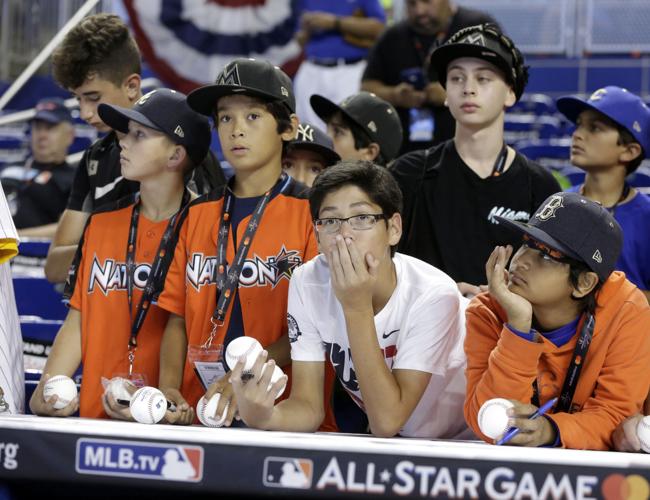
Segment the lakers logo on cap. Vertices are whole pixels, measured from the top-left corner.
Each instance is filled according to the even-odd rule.
[[[140,106],[146,103],[149,98],[157,91],[155,90],[153,90],[149,92],[141,97],[135,104]]]
[[[542,221],[545,221],[555,216],[555,212],[560,208],[563,207],[563,197],[560,195],[553,195],[548,203],[540,210],[534,216]]]
[[[298,129],[296,135],[296,140],[308,142],[313,142],[314,140],[313,133],[314,135],[314,129],[308,124],[299,124]]]
[[[231,65],[227,65],[219,75],[217,78],[216,83],[218,85],[226,85],[241,86],[240,78],[238,71],[238,64],[233,64]]]
[[[599,100],[607,94],[607,91],[604,87],[593,92],[589,99],[589,101],[595,101]]]

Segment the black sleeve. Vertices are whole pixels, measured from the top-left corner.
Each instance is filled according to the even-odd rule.
[[[406,154],[396,159],[390,167],[390,171],[397,182],[402,192],[403,199],[402,220],[403,233],[398,249],[402,250],[409,239],[409,233],[413,222],[413,218],[418,197],[420,192],[425,170],[425,150],[418,150]]]
[[[90,154],[90,149],[87,148],[78,164],[66,208],[70,210],[83,211],[84,202],[88,197],[90,193],[90,184],[88,174],[87,164]]]
[[[370,50],[367,59],[367,64],[362,77],[362,81],[369,80],[377,80],[385,83],[389,81],[385,65],[391,58],[385,54],[386,47],[390,47],[390,41],[389,39],[392,31],[390,28],[384,32]]]

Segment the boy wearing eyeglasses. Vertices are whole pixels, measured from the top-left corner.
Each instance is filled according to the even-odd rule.
[[[352,398],[367,414],[371,431],[375,436],[389,437],[398,434],[409,437],[455,438],[467,428],[462,415],[465,358],[463,352],[464,325],[459,293],[452,279],[438,269],[414,258],[394,252],[402,232],[400,189],[388,171],[370,161],[343,161],[327,169],[316,178],[310,194],[310,206],[321,254],[295,271],[289,286],[288,325],[294,379],[290,397],[274,407],[273,402],[282,380],[267,389],[274,363],[262,353],[254,368],[258,384],[242,383],[240,363],[231,373],[231,382],[238,401],[240,415],[248,426],[264,429],[307,432],[316,430],[323,417],[323,375],[326,361],[330,362],[343,386]]]

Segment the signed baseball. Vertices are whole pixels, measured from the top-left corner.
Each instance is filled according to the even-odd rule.
[[[641,448],[645,453],[650,453],[650,416],[646,416],[641,419],[637,425],[637,435],[639,440],[641,444]]]
[[[217,417],[216,413],[221,394],[216,392],[207,402],[204,395],[197,404],[196,410],[199,421],[204,425],[210,427],[221,427],[224,425],[227,415],[229,404],[224,409],[223,414]]]
[[[241,361],[245,363],[243,370],[243,372],[250,372],[256,360],[263,350],[262,346],[255,338],[243,336],[237,338],[229,343],[227,347],[225,356],[227,365],[230,370],[233,370],[238,361]]]
[[[130,402],[137,388],[130,380],[120,377],[115,377],[110,380],[105,390],[105,394],[111,394],[116,401],[121,402]]]
[[[156,388],[147,386],[139,389],[133,394],[130,403],[130,409],[132,417],[138,422],[148,424],[154,424],[160,421],[163,417],[167,409],[167,401],[163,393]]]
[[[478,422],[481,432],[488,437],[492,439],[496,439],[504,434],[508,429],[508,422],[509,418],[506,413],[508,409],[514,406],[509,400],[501,398],[494,398],[485,402],[480,409],[478,415]]]
[[[276,365],[274,368],[274,370],[269,383],[269,391],[271,386],[274,383],[278,380],[284,375],[284,373],[282,369]],[[276,399],[280,397],[283,394],[286,387],[286,381],[277,395],[276,394]]]
[[[43,390],[43,396],[45,401],[49,400],[52,396],[56,395],[58,398],[54,405],[54,409],[61,409],[66,407],[78,394],[77,388],[75,382],[70,377],[63,375],[58,375],[50,378],[45,384]]]

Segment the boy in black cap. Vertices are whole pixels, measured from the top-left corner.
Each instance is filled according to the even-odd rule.
[[[522,55],[510,40],[492,25],[479,25],[460,30],[445,44],[431,53],[431,67],[446,90],[446,103],[457,122],[454,139],[427,150],[411,152],[395,161],[391,168],[404,194],[404,233],[399,250],[426,261],[446,272],[457,282],[462,293],[470,296],[480,292],[478,285],[486,283],[484,263],[501,236],[496,216],[525,221],[547,196],[559,190],[559,185],[550,172],[530,161],[505,144],[503,136],[505,110],[522,96],[528,76]]]
[[[97,109],[102,122],[124,135],[120,140],[120,160],[122,173],[126,179],[139,182],[140,191],[91,214],[72,266],[65,294],[69,300],[70,311],[56,338],[41,380],[31,399],[30,407],[38,415],[69,416],[79,407],[81,417],[101,418],[107,416],[130,420],[130,411],[103,392],[101,377],[128,376],[137,385],[151,385],[157,383],[160,346],[168,313],[154,304],[154,297],[159,291],[174,249],[176,228],[193,195],[184,186],[184,175],[204,159],[209,149],[211,136],[208,120],[188,107],[185,95],[169,89],[157,89],[141,97],[132,108],[100,104]],[[43,386],[52,374],[72,376],[80,362],[84,363],[80,397],[61,409],[54,409],[54,398],[43,399]]]
[[[231,425],[237,406],[231,399],[231,387],[220,358],[220,347],[226,348],[230,341],[243,335],[255,338],[265,347],[278,366],[289,369],[290,357],[286,318],[289,280],[294,269],[317,254],[317,246],[304,187],[282,172],[282,152],[286,144],[295,138],[298,124],[291,80],[284,72],[267,61],[248,59],[236,59],[225,66],[213,84],[202,87],[189,94],[188,103],[195,110],[214,119],[225,158],[236,172],[226,187],[215,191],[191,204],[180,232],[179,242],[158,305],[171,313],[165,332],[161,354],[160,387],[180,409],[189,403],[192,409],[210,386],[206,399],[218,392],[222,393],[217,411],[220,415],[228,405],[227,425]],[[191,413],[168,412],[168,418],[179,423],[191,423]]]
[[[283,155],[282,165],[285,172],[297,181],[311,187],[316,176],[324,169],[340,160],[340,156],[334,151],[332,141],[322,130],[307,123],[299,123],[296,138],[289,143]]]
[[[395,108],[389,103],[371,93],[363,91],[346,98],[339,106],[322,96],[316,94],[311,96],[310,101],[312,107],[316,113],[327,125],[327,131],[334,144],[334,149],[343,160],[368,160],[380,165],[388,165],[397,155],[402,143],[402,127]]]
[[[622,245],[621,229],[609,212],[599,204],[576,193],[557,193],[548,198],[526,224],[498,216],[499,222],[523,237],[523,242],[506,267],[513,250],[511,246],[497,246],[485,264],[489,291],[474,298],[467,309],[467,336],[465,342],[467,361],[467,393],[465,403],[465,418],[476,433],[489,441],[481,432],[477,416],[482,405],[491,398],[504,398],[513,401],[508,427],[517,427],[521,432],[508,443],[523,446],[561,446],[566,448],[604,450],[612,448],[611,432],[627,416],[640,410],[650,385],[650,337],[647,333],[650,308],[642,293],[619,272],[614,270]],[[529,419],[539,406],[557,397],[557,404],[543,417]]]
[[[563,97],[557,100],[557,109],[578,126],[572,135],[571,162],[586,172],[584,183],[571,189],[599,202],[609,209],[623,230],[624,245],[615,269],[625,272],[627,278],[638,286],[650,301],[650,221],[650,199],[637,191],[626,180],[650,153],[650,110],[640,97],[618,86],[608,86],[597,90],[587,100],[576,97]]]
[[[62,100],[57,98],[47,98],[39,101],[36,106],[36,111],[30,122],[30,136],[31,156],[25,161],[19,164],[7,166],[0,171],[0,177],[14,223],[20,236],[50,238],[55,234],[57,221],[66,206],[75,173],[74,169],[66,161],[68,150],[74,139],[74,128],[72,116]]]

